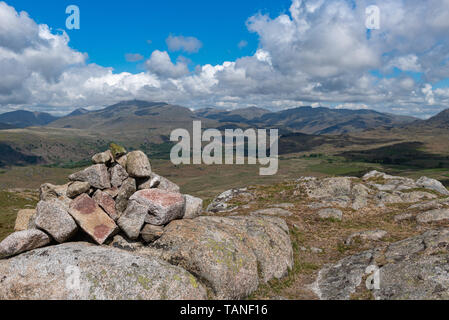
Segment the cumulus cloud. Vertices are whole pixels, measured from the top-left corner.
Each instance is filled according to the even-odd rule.
[[[157,50],[152,53],[152,54],[149,60],[146,61],[146,65],[149,71],[157,75],[162,78],[175,78],[173,79],[179,78],[188,74],[189,72],[187,65],[181,58],[176,64],[172,63],[171,59],[167,52],[164,52]]]
[[[183,51],[189,53],[195,53],[199,51],[202,47],[202,42],[196,38],[194,37],[175,36],[169,35],[167,39],[166,38],[166,43],[170,51]]]
[[[365,9],[372,1],[331,0],[293,0],[289,11],[276,16],[257,14],[247,19],[248,31],[256,34],[260,42],[255,54],[217,65],[198,65],[192,73],[188,67],[191,62],[181,56],[174,62],[167,51],[155,50],[145,62],[146,71],[138,74],[116,73],[110,68],[87,63],[87,55],[70,48],[68,36],[64,33],[54,34],[47,25],[37,25],[26,13],[20,12],[0,1],[0,69],[3,76],[0,86],[0,104],[3,108],[29,104],[58,106],[62,107],[104,105],[131,98],[165,101],[190,107],[223,106],[230,108],[258,106],[275,110],[308,105],[358,109],[372,108],[382,111],[414,115],[425,115],[449,107],[449,89],[435,86],[436,83],[449,78],[449,45],[448,30],[449,0],[430,0],[425,2],[416,0],[376,1],[381,13],[381,30],[372,30],[368,38],[365,27]],[[166,41],[169,51],[197,52],[203,44],[194,37],[169,36]],[[128,56],[133,60],[141,56]],[[419,73],[419,77],[414,77],[411,73]]]

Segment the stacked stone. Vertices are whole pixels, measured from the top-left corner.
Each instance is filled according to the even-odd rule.
[[[92,156],[93,165],[69,176],[70,183],[59,186],[45,184],[40,187],[40,201],[35,210],[19,210],[14,233],[0,243],[0,258],[5,258],[54,243],[58,244],[88,237],[99,246],[115,235],[121,233],[130,240],[140,240],[146,243],[153,242],[162,236],[165,226],[175,219],[193,219],[202,213],[202,200],[191,196],[181,194],[178,186],[167,179],[153,172],[148,157],[141,151],[128,152],[122,147],[113,143],[107,151]]]

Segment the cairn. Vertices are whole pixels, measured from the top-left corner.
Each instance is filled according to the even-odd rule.
[[[147,243],[155,242],[164,233],[164,226],[177,219],[193,219],[202,213],[202,200],[189,195],[181,195],[179,186],[152,171],[149,159],[142,151],[127,152],[122,146],[112,143],[107,151],[92,156],[93,165],[71,175],[67,184],[58,186],[47,183],[40,187],[40,200],[35,210],[20,210],[16,220],[15,231],[0,243],[0,258],[7,258],[34,249],[52,244],[77,241],[87,241],[102,245],[118,234],[124,235],[127,239]]]

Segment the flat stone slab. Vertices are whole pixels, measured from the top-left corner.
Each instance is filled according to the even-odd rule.
[[[0,243],[0,259],[12,256],[31,250],[44,246],[50,243],[50,237],[42,231],[35,229],[31,229],[33,230],[28,230],[15,232],[10,235],[1,242]]]
[[[23,231],[29,229],[31,226],[31,222],[33,217],[35,217],[36,213],[36,209],[23,209],[18,211],[15,223],[14,231]]]
[[[115,223],[99,206],[95,201],[86,194],[82,194],[74,200],[70,206],[69,211],[70,214],[84,231],[91,236],[93,240],[99,244],[103,244],[108,237],[116,231],[117,227]]]
[[[112,196],[107,193],[100,190],[97,190],[93,196],[93,200],[115,221],[119,218],[118,214],[116,210],[116,204]]]

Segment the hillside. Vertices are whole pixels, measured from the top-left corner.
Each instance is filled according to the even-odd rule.
[[[370,128],[393,127],[417,120],[415,118],[386,114],[370,110],[331,109],[322,107],[318,108],[306,107],[290,109],[274,113],[265,114],[258,118],[253,120],[252,123],[262,126],[273,127],[282,127],[289,130],[308,134],[343,134],[353,132],[359,132]]]
[[[58,118],[50,114],[41,112],[33,112],[22,110],[15,111],[1,114],[0,115],[0,123],[8,125],[12,128],[22,128],[34,126],[43,126],[48,124]],[[1,124],[0,127],[1,130]]]

